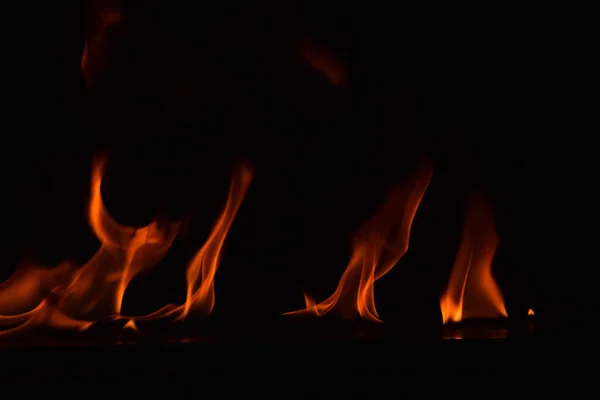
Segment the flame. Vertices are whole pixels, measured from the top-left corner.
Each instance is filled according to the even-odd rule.
[[[365,224],[354,237],[353,244],[353,252],[349,263],[335,291],[329,298],[318,304],[304,293],[306,309],[289,312],[283,315],[309,315],[322,316],[337,308],[343,317],[352,317],[357,314],[362,318],[375,322],[381,322],[375,306],[374,297],[374,283],[390,271],[408,249],[410,232],[413,220],[419,205],[431,179],[433,169],[431,163],[425,163],[411,185],[399,187],[389,195],[381,211]]]
[[[529,315],[527,316],[534,316],[535,314],[533,310],[534,309],[529,309],[527,314]]]
[[[493,318],[501,316],[508,317],[502,295],[492,275],[492,261],[498,245],[498,241],[491,206],[480,195],[473,195],[469,202],[469,206],[465,221],[461,243],[452,270],[447,288],[440,301],[443,323],[458,322],[465,318]]]
[[[316,70],[323,74],[334,87],[344,87],[347,83],[347,74],[345,68],[340,61],[336,58],[327,50],[322,46],[318,45],[312,40],[305,36],[301,36],[300,41],[300,47],[305,60]]]
[[[187,285],[186,302],[182,305],[170,304],[155,312],[144,316],[128,317],[134,320],[150,320],[174,316],[176,320],[183,320],[191,313],[198,315],[206,316],[211,313],[215,303],[214,278],[219,265],[224,242],[231,226],[244,198],[252,179],[253,173],[251,166],[245,162],[239,164],[234,171],[227,201],[225,207],[216,222],[206,242],[197,252],[188,265],[186,271]]]
[[[136,332],[140,332],[139,331],[136,325],[134,320],[130,319],[123,327],[124,329],[128,329],[132,330]]]
[[[73,263],[65,262],[52,269],[31,265],[22,266],[6,281],[0,285],[0,326],[9,328],[0,331],[0,337],[26,331],[39,326],[84,330],[100,318],[126,318],[120,316],[123,298],[128,285],[135,276],[158,264],[168,251],[180,228],[181,223],[159,224],[156,220],[139,229],[121,225],[114,220],[105,208],[100,194],[104,168],[104,159],[99,159],[93,165],[90,202],[88,212],[90,227],[101,243],[100,247],[88,262],[78,269]],[[242,164],[234,174],[227,204],[205,244],[197,253],[187,268],[187,300],[184,305],[177,307],[170,305],[157,312],[138,319],[169,315],[178,310],[180,319],[192,312],[210,314],[214,305],[214,279],[225,238],[244,197],[251,180],[252,172],[248,165]],[[124,328],[138,331],[134,318],[127,318]]]
[[[104,207],[100,191],[104,167],[104,160],[98,160],[93,167],[91,196],[88,216],[91,228],[101,243],[101,247],[91,259],[78,271],[61,301],[61,307],[74,315],[97,313],[103,316],[120,314],[123,299],[126,287],[136,275],[159,263],[166,254],[179,230],[180,224],[174,223],[161,228],[156,220],[144,227],[138,229],[121,225],[114,220]]]
[[[220,217],[217,221],[206,243],[197,253],[187,268],[187,296],[181,318],[184,318],[192,311],[208,314],[213,310],[215,300],[214,287],[214,277],[218,268],[223,245],[234,218],[238,211],[252,178],[252,171],[247,164],[242,164],[234,176],[226,205]]]
[[[79,320],[67,316],[52,303],[53,294],[67,283],[74,270],[74,265],[68,262],[64,262],[54,269],[49,269],[38,266],[25,265],[20,267],[8,280],[0,284],[0,327],[9,327],[0,331],[0,337],[27,331],[38,326],[50,326],[62,329],[68,329],[85,330],[91,325],[92,321]]]

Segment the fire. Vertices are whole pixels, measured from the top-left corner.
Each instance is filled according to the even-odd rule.
[[[123,327],[124,329],[128,329],[132,330],[136,332],[140,332],[139,331],[135,322],[133,319],[130,319]]]
[[[110,315],[119,315],[126,287],[135,276],[157,264],[166,254],[179,229],[179,223],[169,224],[163,227],[156,220],[144,227],[138,229],[121,225],[114,220],[106,210],[102,201],[100,190],[103,176],[104,162],[101,160],[96,162],[93,169],[89,213],[89,220],[91,228],[101,243],[101,247],[88,263],[78,270],[71,284],[66,290],[61,302],[61,309],[68,310],[71,315],[78,315],[83,311],[86,316],[96,310],[101,316]]]
[[[485,318],[508,317],[502,295],[492,275],[492,262],[498,245],[498,241],[491,207],[481,195],[473,195],[470,199],[460,246],[450,276],[448,286],[440,301],[443,323],[458,322],[465,318]]]
[[[215,302],[214,279],[219,263],[223,245],[234,218],[238,211],[252,178],[251,168],[244,164],[236,172],[225,208],[217,222],[204,246],[199,250],[187,268],[187,297],[180,318],[185,318],[191,311],[207,315],[211,313]]]
[[[79,268],[68,261],[52,269],[31,265],[23,265],[5,282],[0,285],[0,326],[9,327],[0,332],[0,336],[22,332],[38,326],[85,330],[95,321],[101,318],[120,318],[122,302],[127,286],[135,276],[157,265],[167,253],[180,228],[180,223],[161,224],[156,220],[142,228],[123,226],[116,222],[104,207],[100,191],[104,168],[104,160],[94,162],[88,217],[91,228],[101,243],[100,247],[88,262]],[[225,238],[244,197],[252,178],[252,171],[248,164],[242,163],[235,169],[226,206],[216,223],[208,239],[189,264],[187,268],[187,301],[181,306],[169,306],[158,312],[139,319],[171,315],[185,318],[189,313],[210,314],[214,305],[214,276],[217,270]],[[136,330],[135,318],[128,318],[125,328]]]
[[[215,303],[214,278],[218,268],[223,245],[228,232],[251,182],[253,174],[251,167],[247,163],[242,163],[235,169],[227,202],[208,239],[189,264],[186,271],[187,285],[186,302],[182,305],[178,306],[170,304],[150,315],[134,318],[138,320],[146,320],[164,317],[175,316],[177,320],[183,320],[191,313],[205,316],[211,313]]]
[[[527,316],[534,316],[535,314],[533,310],[534,309],[529,309],[527,314],[529,315]]]
[[[302,310],[285,313],[284,315],[296,315],[300,314],[322,316],[334,310],[338,311],[343,317],[352,317],[358,314],[362,318],[375,322],[381,322],[375,306],[374,297],[374,283],[391,270],[408,249],[410,232],[413,220],[417,210],[432,177],[433,168],[429,163],[425,163],[412,182],[408,185],[397,188],[389,195],[380,212],[369,220],[356,234],[353,241],[353,250],[350,261],[335,291],[330,297],[318,304],[304,293],[306,308]]]

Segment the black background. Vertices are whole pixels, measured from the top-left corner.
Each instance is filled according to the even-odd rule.
[[[563,259],[558,254],[572,237],[588,237],[582,230],[562,228],[561,223],[572,217],[572,202],[577,185],[561,167],[569,163],[566,150],[548,150],[552,135],[569,135],[559,126],[553,102],[561,95],[557,64],[556,25],[548,30],[537,10],[453,9],[418,10],[405,5],[292,2],[261,1],[213,6],[174,2],[124,2],[122,22],[106,30],[108,69],[99,76],[92,91],[87,91],[80,69],[87,22],[95,10],[90,2],[70,2],[15,15],[5,40],[5,127],[2,183],[6,206],[2,278],[9,276],[23,256],[52,267],[65,257],[84,263],[99,246],[85,222],[91,157],[102,149],[112,155],[102,190],[107,208],[120,222],[140,227],[158,216],[175,219],[191,216],[163,263],[132,282],[124,298],[125,314],[150,312],[169,302],[183,302],[185,263],[202,244],[226,198],[233,162],[246,157],[255,167],[254,179],[227,239],[223,261],[217,275],[215,317],[266,319],[303,306],[302,289],[321,300],[332,293],[349,259],[351,233],[379,208],[388,188],[416,168],[423,156],[435,161],[434,177],[414,221],[409,252],[376,286],[376,303],[382,319],[439,319],[439,300],[458,247],[466,196],[473,189],[484,191],[494,204],[500,246],[493,267],[511,317],[524,316],[530,307],[540,316],[581,315],[593,310],[592,264],[576,248]],[[326,47],[348,68],[348,88],[336,88],[303,60],[295,38],[299,31]]]

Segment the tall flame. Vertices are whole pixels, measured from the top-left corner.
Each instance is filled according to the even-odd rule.
[[[203,314],[210,314],[214,306],[215,299],[214,286],[214,279],[219,263],[223,245],[228,232],[241,204],[252,178],[252,171],[248,164],[243,164],[235,171],[226,205],[204,246],[199,250],[188,266],[186,275],[187,279],[187,295],[181,318],[185,318],[190,312],[197,312]]]
[[[252,179],[253,174],[251,166],[246,163],[239,163],[234,171],[226,205],[216,222],[206,242],[198,251],[188,265],[186,271],[187,285],[186,302],[179,306],[171,304],[149,315],[138,317],[133,317],[132,320],[150,320],[165,317],[174,317],[178,320],[183,320],[191,313],[205,316],[211,313],[215,304],[214,278],[218,268],[224,242],[235,217],[241,205]]]
[[[349,263],[335,291],[329,298],[318,304],[305,294],[306,309],[285,313],[285,315],[296,315],[300,314],[322,316],[336,309],[344,317],[352,317],[357,314],[362,318],[375,322],[381,321],[375,307],[374,294],[374,283],[391,270],[408,249],[411,226],[418,207],[431,180],[433,169],[431,163],[425,163],[410,185],[399,187],[390,194],[380,212],[368,221],[356,234],[353,241],[353,252]]]
[[[507,315],[502,295],[492,275],[492,262],[498,246],[498,237],[496,233],[493,215],[490,204],[480,195],[473,195],[470,199],[460,246],[452,269],[447,288],[440,301],[443,323],[458,322],[465,318],[493,318]]]

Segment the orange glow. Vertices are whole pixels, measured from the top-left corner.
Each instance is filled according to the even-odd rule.
[[[134,277],[158,264],[167,253],[180,228],[180,223],[160,224],[155,220],[145,227],[137,228],[120,225],[113,219],[105,208],[100,194],[105,161],[99,159],[93,166],[88,217],[91,228],[101,243],[100,247],[88,262],[79,268],[68,261],[52,269],[31,265],[23,265],[6,281],[0,285],[0,328],[0,337],[22,332],[38,326],[85,330],[95,321],[101,318],[125,318],[120,316],[123,298],[128,285]],[[208,239],[187,267],[188,294],[186,303],[180,307],[168,306],[157,312],[138,319],[145,319],[177,313],[181,319],[193,312],[208,315],[214,306],[214,276],[217,270],[225,238],[244,197],[251,180],[252,172],[248,164],[240,164],[234,174],[227,203]],[[124,327],[137,331],[135,319],[128,317]]]
[[[369,220],[356,234],[353,241],[353,250],[350,261],[335,291],[329,298],[318,304],[304,293],[306,308],[302,310],[290,312],[283,315],[309,315],[322,316],[334,310],[340,313],[342,317],[349,318],[358,315],[363,318],[375,322],[381,322],[376,309],[374,299],[374,283],[390,271],[404,254],[408,251],[410,231],[415,214],[431,179],[433,169],[431,163],[425,163],[420,171],[409,185],[399,187],[390,194],[379,213]]]
[[[531,309],[529,309],[527,314],[529,315],[527,316],[534,316],[535,314],[533,310]]]
[[[443,323],[458,322],[465,318],[486,318],[507,317],[502,295],[492,275],[492,262],[498,245],[498,241],[491,207],[485,199],[477,194],[470,198],[461,241],[457,256],[450,275],[448,286],[440,301]]]
[[[347,83],[347,76],[346,71],[342,63],[323,47],[318,45],[307,37],[303,36],[300,40],[300,47],[306,61],[316,70],[323,74],[333,86],[345,86]]]

